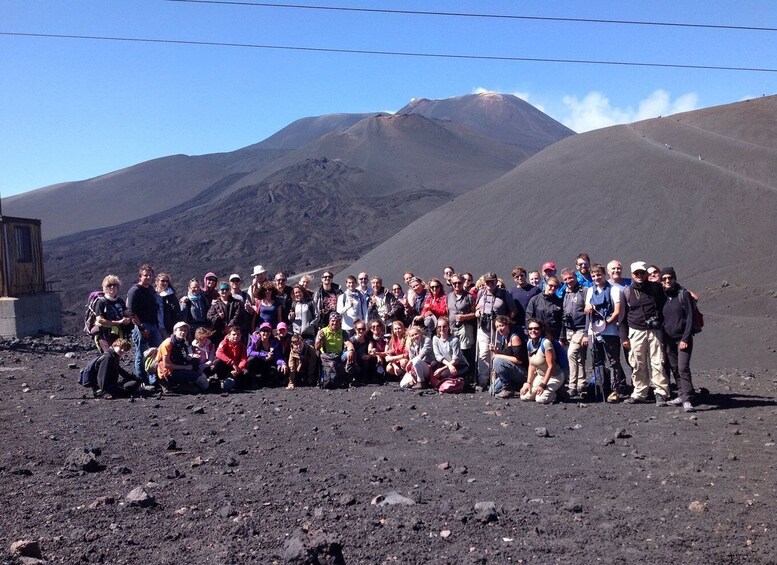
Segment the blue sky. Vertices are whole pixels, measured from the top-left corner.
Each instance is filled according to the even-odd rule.
[[[7,196],[58,182],[85,179],[157,157],[178,153],[199,154],[232,150],[260,141],[299,117],[338,112],[395,111],[415,97],[444,98],[485,90],[515,93],[577,131],[777,93],[777,73],[765,73],[526,62],[461,60],[7,36],[0,35],[0,195]],[[162,0],[1,0],[0,32],[110,36],[353,49],[550,58],[605,60],[771,68],[777,67],[777,32],[699,29],[537,21],[358,13],[169,2]],[[482,1],[296,0],[296,4],[717,24],[777,28],[777,5],[770,0],[729,2],[707,1]]]

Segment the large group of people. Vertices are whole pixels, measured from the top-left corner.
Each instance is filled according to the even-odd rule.
[[[696,322],[696,296],[678,284],[676,271],[637,261],[630,265],[631,278],[625,278],[619,260],[599,265],[582,252],[571,267],[557,271],[553,261],[532,272],[519,265],[512,270],[512,285],[488,271],[478,279],[446,265],[440,278],[421,279],[410,272],[386,288],[380,276],[346,276],[344,288],[333,281],[333,273],[324,270],[317,286],[312,276],[304,274],[292,288],[282,271],[271,278],[260,264],[254,268],[246,291],[238,273],[221,279],[214,272],[189,280],[185,292],[177,296],[171,276],[143,264],[124,301],[120,294],[121,281],[113,274],[102,280],[102,292],[90,299],[87,326],[101,355],[92,384],[97,397],[109,398],[137,387],[149,392],[178,387],[198,391],[247,389],[268,386],[337,388],[390,381],[409,389],[435,388],[442,392],[487,391],[501,399],[515,398],[547,404],[562,400],[598,399],[633,404],[653,399],[657,406],[680,405],[687,411],[694,411],[694,391],[690,368]],[[121,369],[119,359],[134,346],[134,376]],[[670,377],[677,383],[678,396],[671,398]]]

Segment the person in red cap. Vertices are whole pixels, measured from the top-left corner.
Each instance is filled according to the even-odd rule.
[[[546,286],[546,281],[550,278],[557,278],[556,274],[557,270],[555,264],[549,261],[542,264],[542,280],[540,284],[540,288],[544,294]],[[563,292],[561,288],[556,289],[556,294],[559,298],[563,298]]]

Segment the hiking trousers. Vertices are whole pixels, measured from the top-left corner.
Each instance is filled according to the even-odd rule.
[[[693,402],[694,388],[692,381],[690,367],[690,360],[692,355],[693,345],[693,338],[689,339],[688,347],[684,350],[679,349],[679,340],[675,340],[665,337],[665,342],[664,344],[667,362],[677,383],[679,396],[683,402]]]
[[[632,379],[634,390],[632,394],[632,398],[643,401],[647,399],[650,386],[652,382],[655,394],[662,395],[665,399],[669,399],[669,392],[668,381],[663,370],[663,346],[661,338],[662,330],[638,330],[629,328],[629,339],[631,347],[630,354],[630,361],[633,368]]]

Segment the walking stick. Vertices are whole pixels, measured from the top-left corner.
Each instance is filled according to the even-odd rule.
[[[495,377],[493,369],[493,357],[494,353],[493,348],[496,342],[496,337],[494,329],[495,324],[492,317],[489,324],[489,393],[491,396],[495,396]]]

